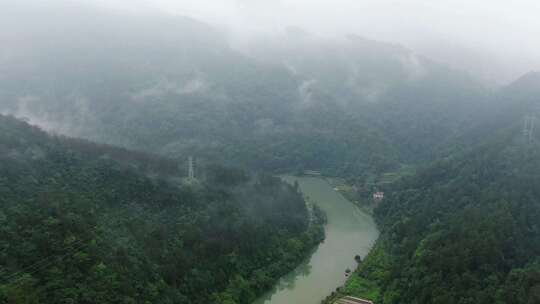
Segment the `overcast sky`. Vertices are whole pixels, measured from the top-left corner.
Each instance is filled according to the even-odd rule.
[[[76,0],[137,13],[158,11],[169,14],[190,16],[217,25],[240,37],[248,37],[263,32],[276,32],[290,25],[299,26],[313,33],[323,35],[335,35],[356,34],[378,40],[400,43],[433,59],[473,71],[476,75],[491,81],[508,81],[530,70],[540,70],[540,0]]]

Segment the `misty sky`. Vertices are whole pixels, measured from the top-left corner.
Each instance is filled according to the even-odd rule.
[[[290,25],[298,26],[316,34],[328,36],[335,35],[356,34],[373,39],[390,42],[396,42],[438,61],[471,71],[476,75],[488,81],[507,82],[530,70],[540,70],[540,1],[535,0],[324,0],[77,0],[81,2],[99,5],[133,13],[164,12],[168,14],[189,16],[219,26],[238,39],[244,39],[262,33],[275,33]]]
[[[465,66],[479,76],[489,80],[508,81],[528,71],[540,69],[540,1],[534,0],[382,0],[120,0],[84,0],[92,2],[98,1],[109,6],[133,11],[154,9],[173,14],[186,15],[220,25],[242,35],[279,30],[288,25],[300,26],[314,33],[329,35],[354,33],[373,39],[400,43],[418,52],[456,67]]]

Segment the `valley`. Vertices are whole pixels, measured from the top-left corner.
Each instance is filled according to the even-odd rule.
[[[354,31],[339,33],[308,31],[293,24],[279,24],[269,32],[238,33],[201,17],[150,10],[139,13],[105,6],[109,2],[128,0],[29,0],[0,2],[0,304],[329,304],[342,297],[364,298],[377,304],[540,304],[540,71],[524,71],[511,82],[494,84],[475,77],[497,64],[487,55],[478,74],[461,65],[444,63],[398,41],[381,37],[367,25],[363,36]],[[223,1],[223,9],[251,14],[246,7],[272,1]],[[492,34],[490,45],[505,50],[508,36]],[[371,10],[357,10],[353,23],[365,20]],[[519,61],[514,64],[535,67],[534,62]],[[317,18],[317,24],[328,20],[326,12]],[[449,19],[452,30],[457,24],[455,16]],[[276,24],[282,15],[268,16]],[[406,30],[392,23],[390,30]],[[509,75],[489,75],[500,80]],[[482,6],[482,14],[494,13]]]
[[[253,304],[285,304],[289,303],[304,304],[319,303],[346,281],[346,269],[353,270],[358,266],[354,256],[365,257],[375,242],[378,236],[378,231],[374,222],[370,215],[364,213],[332,188],[325,178],[284,176],[283,179],[289,183],[298,182],[303,195],[311,202],[317,205],[326,214],[327,220],[325,227],[325,239],[306,260],[291,273],[280,279],[279,283],[269,292]]]

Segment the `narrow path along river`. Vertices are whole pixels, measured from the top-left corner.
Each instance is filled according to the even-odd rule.
[[[378,236],[378,231],[372,217],[359,209],[332,188],[332,187],[324,178],[284,176],[284,180],[291,183],[298,181],[301,190],[310,201],[318,205],[327,214],[328,222],[325,228],[327,238],[318,247],[311,256],[294,271],[282,278],[275,288],[260,298],[253,304],[317,304],[338,287],[342,285],[346,279],[345,272],[347,268],[354,270],[356,266],[354,256],[359,254],[362,258],[368,253]]]

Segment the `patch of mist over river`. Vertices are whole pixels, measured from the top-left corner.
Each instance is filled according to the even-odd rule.
[[[274,289],[257,300],[254,304],[317,304],[346,281],[345,269],[355,270],[357,264],[354,259],[354,255],[360,255],[363,259],[367,254],[378,237],[379,233],[372,217],[359,209],[337,192],[333,188],[324,178],[311,177],[281,176],[284,180],[292,184],[297,180],[303,194],[313,203],[317,204],[327,215],[328,222],[325,227],[326,239],[318,247],[311,256],[294,271],[283,277]]]

